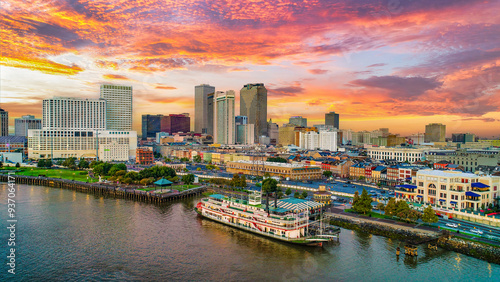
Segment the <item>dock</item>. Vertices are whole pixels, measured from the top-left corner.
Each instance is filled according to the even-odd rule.
[[[26,176],[22,176],[14,175],[15,183],[30,185],[35,185],[58,188],[66,189],[103,196],[108,196],[118,198],[128,199],[136,201],[156,203],[162,203],[201,195],[201,194],[207,190],[206,186],[202,186],[175,193],[157,193],[138,190],[130,187],[111,185],[104,183],[91,183],[62,179],[57,179],[44,177]],[[8,174],[0,174],[0,182],[8,182]]]

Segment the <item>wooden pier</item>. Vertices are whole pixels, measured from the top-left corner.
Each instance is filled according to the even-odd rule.
[[[204,186],[194,188],[177,193],[170,193],[168,194],[143,191],[132,188],[112,185],[101,183],[90,183],[61,179],[57,179],[44,177],[26,176],[10,175],[14,176],[15,182],[19,184],[36,185],[73,190],[82,192],[111,197],[128,199],[138,201],[156,203],[162,203],[201,195],[207,188]],[[8,174],[0,174],[0,182],[8,182]]]

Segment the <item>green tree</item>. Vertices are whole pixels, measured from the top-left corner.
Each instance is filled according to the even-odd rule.
[[[290,188],[287,188],[285,192],[286,195],[289,196],[291,195],[292,191]]]
[[[43,166],[49,168],[53,166],[52,160],[48,159],[46,160],[45,161],[45,166]]]
[[[15,166],[17,168],[21,167],[20,166],[19,162],[17,162]]]
[[[270,172],[266,172],[264,175],[264,178],[270,178],[271,177],[269,173]]]
[[[62,163],[63,166],[70,168],[70,167],[74,167],[76,164],[76,158],[72,157],[68,157],[70,158],[66,158]]]
[[[240,177],[238,173],[234,173],[232,178],[230,182],[231,187],[238,187],[240,184]]]
[[[246,177],[245,175],[241,175],[240,180],[240,182],[238,186],[244,189],[245,188],[247,187]]]
[[[3,162],[0,161],[0,168],[3,167]]]
[[[407,219],[414,222],[418,220],[420,218],[422,218],[422,213],[419,212],[413,209],[409,209],[406,215]]]
[[[139,180],[139,173],[138,173],[134,171],[129,171],[131,172],[127,172],[124,177],[125,179],[128,178],[134,181]]]
[[[201,171],[201,168],[199,167],[195,170],[197,171]]]
[[[359,201],[357,201],[357,205],[355,209],[358,212],[365,214],[371,211],[372,209],[372,204],[371,206],[372,200],[370,196],[369,196],[367,191],[363,188],[362,194],[361,195],[359,199]]]
[[[294,194],[294,198],[299,198],[300,196],[300,194],[297,190]]]
[[[124,170],[119,170],[113,175],[117,177],[118,177],[126,175],[128,173]]]
[[[85,169],[89,168],[89,162],[86,160],[82,158],[82,159],[79,160],[78,167],[81,169]]]
[[[275,193],[275,199],[274,204],[276,209],[277,205],[277,197],[276,193],[278,192],[278,185],[277,187],[278,182],[274,179],[270,178],[266,178],[262,183],[262,192],[265,193],[266,193],[267,207],[268,215],[269,213],[269,195],[273,193]]]
[[[403,200],[401,200],[396,202],[396,214],[402,214],[406,215],[406,214],[410,209],[410,208],[407,202]]]
[[[329,178],[334,174],[330,171],[324,171],[323,174],[326,178]]]
[[[188,187],[193,183],[194,183],[195,178],[194,174],[187,174],[182,176],[182,180],[187,186]]]
[[[270,157],[266,159],[268,160],[266,161],[271,162],[286,163],[287,163],[287,160],[283,158],[279,157]]]
[[[360,200],[359,192],[357,191],[355,191],[352,202],[352,209],[353,211],[358,212],[358,208]]]
[[[197,155],[193,157],[193,161],[197,163],[200,163],[202,160],[200,155]]]
[[[396,203],[395,198],[390,198],[387,204],[384,209],[385,214],[388,215],[392,216],[396,214]]]
[[[378,203],[376,207],[378,208],[376,209],[383,211],[385,209],[385,205],[382,203]]]
[[[422,221],[429,223],[435,223],[439,221],[438,217],[435,213],[435,212],[430,205],[426,207],[423,212]]]
[[[165,164],[166,163],[171,163],[172,161],[170,158],[166,157],[164,159]]]
[[[145,178],[141,180],[140,179],[140,184],[145,185],[143,186],[151,185],[149,184],[153,183],[153,179],[151,178]]]
[[[359,176],[359,180],[361,181],[365,179],[365,176]]]
[[[189,158],[185,157],[184,157],[179,160],[184,163],[190,162]]]
[[[308,193],[307,191],[303,191],[301,196],[303,196],[301,197],[305,199],[306,197],[307,199]]]

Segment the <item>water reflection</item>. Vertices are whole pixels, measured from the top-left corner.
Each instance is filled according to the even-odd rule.
[[[380,281],[393,280],[397,277],[410,281],[416,280],[423,281],[435,279],[436,275],[451,280],[487,280],[500,275],[500,267],[482,261],[440,249],[433,251],[424,246],[419,246],[418,257],[408,257],[404,255],[404,243],[366,233],[342,229],[339,243],[328,244],[321,248],[306,247],[272,240],[199,217],[193,210],[199,199],[188,199],[162,204],[145,203],[53,188],[20,185],[18,196],[19,201],[20,219],[23,223],[23,232],[19,231],[19,240],[25,242],[19,247],[23,257],[23,264],[18,276],[30,280],[75,280],[75,276],[83,280],[109,280],[130,281],[153,280],[183,280],[276,281]],[[7,185],[1,185],[0,196],[5,198]],[[402,249],[400,257],[396,258],[396,249],[399,245]],[[4,255],[5,250],[0,248],[0,256]],[[0,212],[0,221],[6,216]]]

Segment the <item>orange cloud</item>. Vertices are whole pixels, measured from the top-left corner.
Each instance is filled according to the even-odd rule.
[[[131,80],[131,79],[127,77],[122,75],[110,74],[104,74],[103,77],[104,79],[119,80]]]

